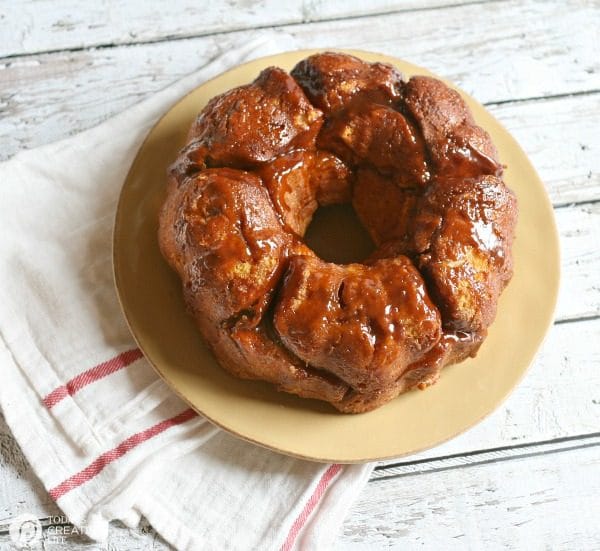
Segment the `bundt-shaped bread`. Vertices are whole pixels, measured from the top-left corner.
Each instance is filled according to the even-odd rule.
[[[166,197],[158,220],[161,252],[182,280],[186,305],[221,365],[236,376],[273,382],[279,390],[326,401],[345,413],[372,410],[409,389],[434,384],[443,366],[474,356],[495,316],[498,297],[512,276],[511,248],[516,220],[516,200],[501,178],[503,169],[489,135],[475,121],[460,95],[435,78],[417,76],[405,81],[393,67],[338,53],[322,53],[303,60],[289,74],[278,68],[266,68],[253,83],[233,89],[210,100],[189,130],[188,142],[170,169]],[[365,262],[339,265],[322,260],[301,240],[318,206],[350,202],[377,247]]]

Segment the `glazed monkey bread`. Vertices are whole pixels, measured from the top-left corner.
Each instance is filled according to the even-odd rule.
[[[316,54],[298,63],[290,74],[276,67],[265,68],[254,82],[213,98],[197,117],[189,132],[187,144],[169,171],[167,195],[160,214],[159,241],[164,257],[181,278],[187,307],[221,365],[237,377],[269,381],[282,391],[326,401],[342,412],[362,412],[374,409],[412,387],[424,388],[437,380],[442,367],[475,355],[495,315],[498,297],[512,276],[511,249],[516,218],[516,199],[501,179],[503,168],[488,133],[477,125],[460,95],[435,78],[416,76],[406,80],[390,65],[368,62],[340,53]],[[361,263],[339,265],[323,261],[303,241],[303,236],[318,206],[350,202],[377,249]]]

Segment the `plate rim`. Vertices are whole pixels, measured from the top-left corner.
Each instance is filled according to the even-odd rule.
[[[487,110],[485,106],[455,84],[423,67],[397,57],[375,51],[352,48],[308,48],[280,52],[251,59],[231,67],[204,81],[176,99],[151,126],[137,150],[121,186],[113,220],[112,235],[112,276],[120,309],[132,337],[148,362],[161,379],[166,383],[170,390],[201,416],[227,433],[263,448],[295,458],[323,463],[362,464],[377,461],[387,461],[404,457],[429,450],[445,443],[473,428],[501,407],[522,381],[531,368],[538,353],[547,338],[555,319],[561,279],[561,253],[560,240],[552,203],[546,188],[535,167],[519,143],[498,119]],[[485,412],[457,430],[425,446],[399,453],[361,458],[318,457],[271,445],[239,432],[206,412],[193,403],[175,386],[146,352],[136,329],[132,323],[128,311],[123,302],[123,290],[120,282],[118,252],[118,222],[123,213],[124,205],[123,194],[126,184],[134,173],[140,160],[141,153],[156,129],[171,112],[197,90],[233,72],[254,64],[260,64],[263,68],[268,66],[265,62],[290,54],[298,54],[304,57],[323,52],[336,52],[350,54],[360,58],[362,54],[379,57],[378,61],[391,64],[395,67],[397,62],[408,65],[415,70],[415,74],[430,76],[440,80],[486,112],[512,141],[514,146],[530,166],[541,186],[543,199],[545,206],[551,214],[552,225],[544,231],[552,233],[553,251],[556,261],[555,284],[552,290],[552,303],[550,312],[543,325],[543,332],[529,361],[514,380],[510,388]],[[337,413],[341,416],[368,415],[368,413],[353,414]]]

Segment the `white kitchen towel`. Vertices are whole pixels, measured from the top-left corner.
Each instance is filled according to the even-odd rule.
[[[294,48],[290,36],[272,33],[242,45],[222,43],[223,54],[189,76],[125,112],[77,136],[30,151],[21,152],[0,167],[0,405],[7,422],[37,475],[69,519],[94,539],[106,539],[109,521],[116,518],[133,527],[143,514],[169,542],[179,549],[328,549],[350,505],[369,477],[372,466],[323,465],[282,456],[239,440],[220,431],[189,409],[155,374],[133,342],[119,308],[112,280],[111,236],[116,204],[123,180],[141,142],[157,118],[186,92],[227,68],[245,60]]]

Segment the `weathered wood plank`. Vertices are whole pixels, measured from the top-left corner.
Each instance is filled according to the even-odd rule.
[[[561,255],[561,285],[556,313],[556,319],[561,321],[578,318],[596,316],[600,314],[600,230],[600,202],[556,209],[555,214],[560,237]]]
[[[538,455],[510,461],[503,461],[429,473],[425,476],[417,474],[369,483],[346,520],[337,548],[341,550],[394,549],[487,549],[532,549],[597,549],[600,541],[600,525],[597,521],[600,510],[600,445],[588,448]]]
[[[2,28],[0,39],[0,57],[104,45],[117,45],[212,34],[247,29],[384,13],[468,3],[464,0],[405,0],[400,4],[391,0],[372,0],[368,2],[289,0],[285,2],[274,0],[259,0],[203,2],[188,0],[172,0],[166,10],[163,4],[152,2],[81,2],[74,0],[64,0],[58,4],[53,0],[28,0],[18,2],[0,1],[0,21]]]
[[[600,464],[600,446],[597,441],[586,441],[579,448],[566,446],[559,450],[523,449],[519,458],[509,460],[486,458],[479,462],[458,468],[441,466],[424,473],[409,470],[392,478],[372,480],[352,508],[344,524],[335,549],[410,549],[418,547],[452,549],[476,548],[495,549],[543,549],[551,541],[552,548],[577,549],[594,549],[600,535],[600,528],[595,519],[600,509],[600,478],[596,475]],[[60,541],[46,529],[44,536],[47,544],[33,549],[50,548],[53,544],[76,550],[125,549],[138,550],[151,548],[163,551],[171,548],[144,520],[138,530],[130,530],[118,523],[111,523],[107,545],[92,543],[79,536],[67,535]],[[0,530],[0,546],[9,545],[10,539],[5,530]],[[559,523],[548,522],[549,518],[561,518]],[[43,526],[49,522],[42,517]]]
[[[589,95],[557,98],[540,101],[527,101],[513,104],[491,105],[488,108],[514,136],[525,150],[536,168],[545,184],[554,205],[565,205],[570,203],[600,199],[600,140],[598,139],[600,126],[600,93]]]
[[[51,499],[33,472],[6,424],[3,416],[0,411],[0,526],[5,524],[6,520],[24,513],[30,513],[40,517],[59,514],[60,510]]]
[[[392,14],[384,17],[365,18],[290,26],[285,29],[296,36],[298,47],[355,47],[380,51],[413,61],[451,79],[485,103],[600,89],[600,41],[596,37],[600,22],[600,12],[591,5],[572,1],[570,3],[520,2],[464,5],[452,8]],[[262,31],[245,31],[178,41],[32,56],[0,61],[0,139],[3,144],[0,158],[7,158],[20,149],[38,146],[92,126],[196,69],[238,41],[251,39]],[[552,136],[553,115],[541,107],[534,112],[547,124],[545,135]],[[526,132],[531,120],[522,108],[518,124]],[[583,120],[584,132],[591,132],[595,123]],[[478,21],[465,32],[461,31],[465,21]],[[520,28],[530,29],[527,33],[515,30],[516,19]],[[565,156],[567,161],[576,163],[579,157]],[[554,128],[554,137],[557,141],[563,135]],[[574,131],[573,124],[564,124],[566,131]],[[565,121],[569,114],[565,109],[561,119]],[[506,113],[507,106],[501,106],[499,112]],[[577,192],[568,193],[568,201]],[[420,38],[415,41],[415,28]]]

